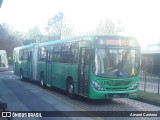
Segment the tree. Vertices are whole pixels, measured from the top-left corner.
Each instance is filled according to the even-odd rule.
[[[24,44],[27,44],[34,43],[42,41],[43,37],[42,32],[41,34],[40,30],[38,26],[34,26],[34,28],[33,29],[29,29],[27,33],[26,34],[25,41],[24,39]]]
[[[3,0],[0,0],[0,9],[1,7],[1,6],[3,2]]]
[[[112,20],[108,18],[103,21],[105,22],[101,21],[97,24],[96,30],[96,33],[102,33],[115,34],[116,33],[115,24],[111,21]]]
[[[46,28],[47,34],[48,32],[49,39],[55,39],[53,40],[57,39],[61,39],[67,36],[68,37],[72,36],[73,32],[73,28],[72,27],[68,27],[67,23],[66,25],[66,20],[64,16],[64,13],[62,12],[60,12],[57,14],[52,18],[48,20],[48,23]]]
[[[123,34],[124,33],[124,29],[123,22],[119,19],[117,22],[116,31],[117,35],[118,33],[122,33]]]
[[[25,39],[26,33],[17,31],[14,31],[13,34],[14,37],[22,44]]]
[[[10,34],[11,34],[9,25],[6,24],[6,23],[2,23],[4,24],[0,25],[0,37],[1,35],[0,39],[3,40],[7,39],[8,36],[9,38]]]
[[[7,55],[10,57],[12,57],[13,53],[13,49],[16,47],[20,46],[21,44],[22,43],[18,40],[17,39],[14,35],[13,29],[8,25],[7,24],[4,24],[0,25],[0,37],[1,35],[0,40],[0,49],[2,50],[6,50],[7,51]]]
[[[108,18],[103,21],[98,22],[96,29],[96,33],[102,33],[115,34],[119,34],[124,33],[124,27],[122,21],[119,19],[115,24],[112,20]]]

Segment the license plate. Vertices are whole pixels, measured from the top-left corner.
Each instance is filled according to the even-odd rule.
[[[120,98],[120,96],[118,95],[114,95],[111,97],[116,98]]]

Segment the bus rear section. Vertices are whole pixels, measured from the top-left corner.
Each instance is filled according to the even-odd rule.
[[[29,45],[23,46],[15,48],[13,54],[13,60],[14,64],[13,69],[15,74],[21,77],[20,78],[20,79],[25,80],[29,79],[36,80],[37,80],[37,58],[38,60],[37,53],[38,55],[37,50],[37,44],[31,44]]]
[[[0,50],[0,70],[6,70],[8,67],[8,63],[7,54],[5,50]]]

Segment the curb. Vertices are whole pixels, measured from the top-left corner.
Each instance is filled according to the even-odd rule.
[[[139,96],[139,97],[133,100],[142,101],[140,102],[148,103],[152,105],[160,106],[160,102],[149,99],[143,97],[143,98]]]
[[[7,103],[5,103],[0,97],[0,111],[2,109],[6,109],[7,107]]]

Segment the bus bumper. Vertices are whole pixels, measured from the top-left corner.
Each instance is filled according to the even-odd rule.
[[[91,99],[106,99],[121,98],[137,98],[138,96],[138,88],[134,89],[135,90],[120,91],[99,91],[93,88],[90,92],[89,97]]]

